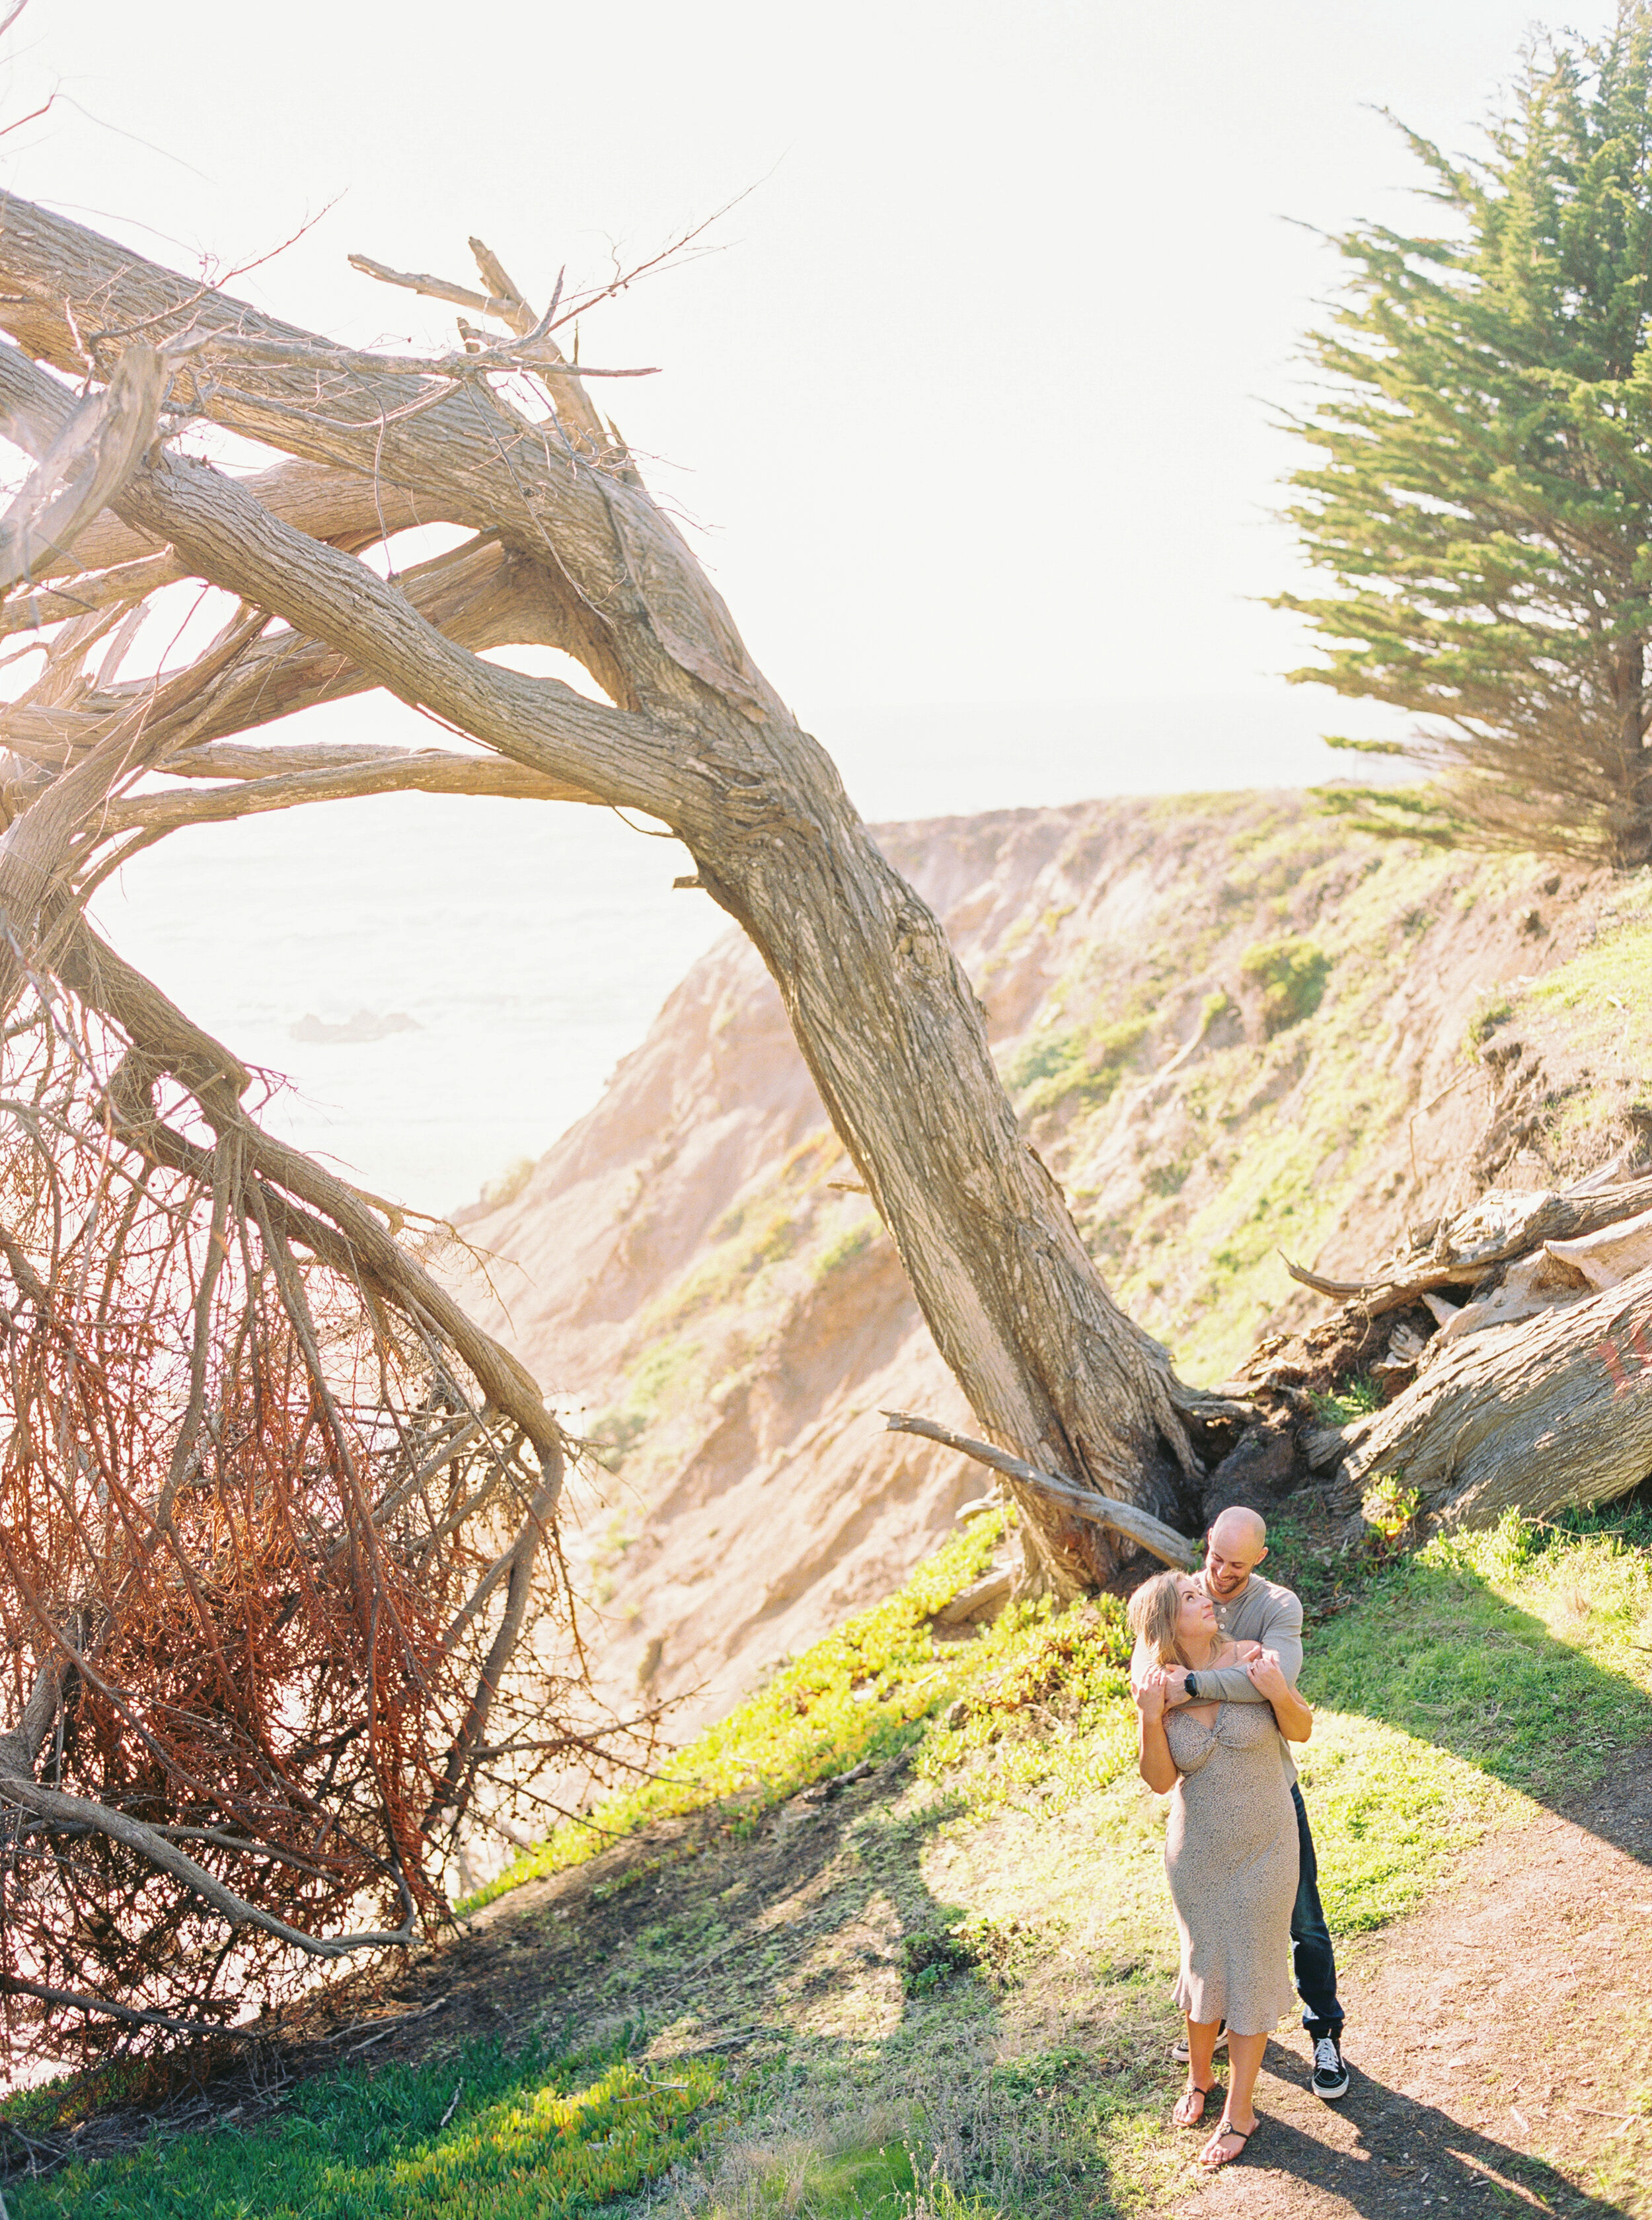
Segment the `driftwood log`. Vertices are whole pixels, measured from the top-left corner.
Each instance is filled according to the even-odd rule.
[[[1289,1266],[1299,1282],[1343,1297],[1350,1319],[1372,1319],[1421,1304],[1434,1321],[1433,1332],[1398,1326],[1376,1375],[1404,1388],[1386,1407],[1340,1430],[1320,1430],[1309,1447],[1315,1468],[1337,1468],[1332,1497],[1349,1512],[1379,1480],[1415,1492],[1428,1516],[1448,1524],[1488,1525],[1511,1507],[1533,1516],[1617,1498],[1652,1474],[1652,1177],[1621,1162],[1563,1191],[1491,1191],[1358,1281],[1334,1281]],[[1449,1302],[1446,1288],[1469,1299]]]
[[[1511,1507],[1532,1517],[1620,1497],[1652,1473],[1652,1267],[1605,1292],[1549,1308],[1540,1317],[1467,1336],[1446,1350],[1395,1403],[1347,1430],[1343,1441],[1344,1504],[1353,1510],[1363,1488],[1381,1475],[1419,1493],[1429,1512],[1451,1525],[1488,1525]]]
[[[1362,1281],[1339,1280],[1316,1274],[1286,1257],[1286,1268],[1294,1280],[1316,1292],[1356,1304],[1373,1316],[1406,1306],[1431,1292],[1477,1286],[1496,1268],[1554,1242],[1570,1242],[1652,1209],[1652,1175],[1608,1188],[1532,1193],[1493,1191],[1453,1219],[1441,1221],[1426,1244],[1415,1244],[1403,1255],[1387,1262]]]

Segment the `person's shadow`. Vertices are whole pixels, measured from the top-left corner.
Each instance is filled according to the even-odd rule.
[[[1350,2090],[1337,2109],[1355,2128],[1353,2148],[1337,2148],[1294,2126],[1288,2118],[1269,2109],[1256,2151],[1255,2165],[1311,2184],[1325,2198],[1327,2211],[1346,2211],[1370,2220],[1395,2220],[1398,2214],[1428,2211],[1449,2220],[1515,2209],[1565,2214],[1568,2220],[1633,2220],[1628,2208],[1589,2195],[1547,2162],[1463,2125],[1433,2106],[1412,2099],[1372,2079],[1349,2060]],[[1294,2087],[1310,2106],[1311,2062],[1293,2051],[1270,2044],[1264,2071]],[[1265,2192],[1254,2209],[1268,2210]]]

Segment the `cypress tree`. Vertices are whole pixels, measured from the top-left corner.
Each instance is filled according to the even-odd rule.
[[[1433,775],[1425,786],[1328,796],[1372,828],[1573,853],[1626,867],[1652,860],[1652,5],[1628,0],[1610,35],[1594,43],[1549,39],[1528,50],[1480,160],[1459,162],[1407,130],[1447,223],[1428,236],[1364,225],[1337,239],[1348,278],[1327,328],[1309,334],[1306,354],[1323,378],[1318,405],[1294,422],[1318,453],[1289,479],[1296,497],[1285,512],[1333,590],[1322,598],[1275,596],[1317,632],[1326,663],[1288,675],[1410,710],[1424,720],[1405,743],[1336,743],[1408,757]]]

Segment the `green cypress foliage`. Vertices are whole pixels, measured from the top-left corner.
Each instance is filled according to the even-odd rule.
[[[1323,378],[1318,403],[1295,424],[1318,453],[1289,480],[1296,496],[1286,513],[1334,589],[1323,599],[1276,596],[1317,632],[1327,663],[1289,676],[1400,706],[1424,720],[1408,743],[1374,745],[1419,763],[1434,775],[1426,787],[1327,796],[1368,826],[1437,839],[1537,847],[1628,866],[1652,861],[1652,4],[1627,0],[1611,35],[1595,43],[1548,41],[1528,51],[1481,160],[1461,163],[1407,131],[1447,221],[1437,235],[1411,236],[1372,224],[1337,239],[1348,279],[1328,328],[1309,335],[1306,353]]]

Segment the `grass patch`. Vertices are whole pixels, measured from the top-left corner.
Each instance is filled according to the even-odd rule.
[[[1652,1737],[1646,1638],[1652,1627],[1652,1512],[1639,1508],[1572,1517],[1549,1526],[1509,1516],[1493,1531],[1436,1539],[1373,1570],[1355,1607],[1309,1631],[1302,1687],[1318,1708],[1315,1734],[1300,1763],[1319,1855],[1322,1894],[1334,1933],[1362,1932],[1416,1906],[1437,1874],[1493,1819],[1586,1789],[1617,1755]]]
[[[814,1267],[814,1276],[820,1280],[864,1253],[871,1245],[879,1230],[877,1224],[870,1219],[863,1219],[853,1224],[834,1238],[821,1252]]]
[[[129,2158],[71,2167],[44,2182],[12,2185],[7,2200],[16,2220],[74,2220],[117,2213],[122,2220],[363,2220],[426,2214],[448,2220],[560,2220],[633,2192],[698,2153],[702,2111],[723,2092],[726,2069],[710,2060],[674,2060],[669,2073],[633,2058],[625,2038],[605,2050],[560,2054],[538,2042],[508,2055],[495,2042],[477,2042],[424,2068],[392,2066],[350,2071],[307,2084],[274,2123],[241,2134],[192,2135],[150,2143]]]
[[[661,1404],[677,1390],[699,1354],[698,1344],[673,1338],[664,1339],[652,1345],[630,1375],[625,1401],[620,1406],[600,1413],[590,1421],[589,1444],[604,1467],[616,1473],[659,1414]]]
[[[1643,1074],[1652,1056],[1652,872],[1643,871],[1621,886],[1606,906],[1599,928],[1592,941],[1572,959],[1523,990],[1522,1006],[1560,1018],[1579,1049],[1606,1055],[1628,1075]]]
[[[1111,1099],[1136,1052],[1151,1029],[1147,1016],[1130,1015],[1096,1027],[1045,1033],[1031,1043],[1014,1060],[1006,1076],[1006,1084],[1023,1118],[1036,1118],[1070,1101],[1094,1109]]]
[[[1240,957],[1239,973],[1247,988],[1259,997],[1261,1022],[1264,1037],[1269,1038],[1312,1015],[1320,1005],[1331,965],[1331,956],[1307,940],[1288,937],[1250,946]]]
[[[1367,1373],[1350,1376],[1338,1391],[1310,1390],[1309,1400],[1316,1416],[1326,1425],[1343,1426],[1377,1411],[1382,1405],[1381,1393],[1374,1379]]]
[[[1482,1002],[1471,1017],[1468,1029],[1468,1042],[1471,1051],[1476,1051],[1487,1042],[1496,1030],[1506,1023],[1513,1014],[1513,1004],[1506,996],[1498,996]]]
[[[1048,1600],[1007,1608],[959,1661],[953,1685],[959,1690],[939,1722],[931,1728],[917,1761],[919,1776],[949,1789],[977,1819],[1033,1794],[1050,1810],[1066,1810],[1135,1767],[1135,1714],[1128,1696],[1128,1667],[1131,1646],[1119,1600],[1104,1596],[1062,1612],[1054,1612]]]

